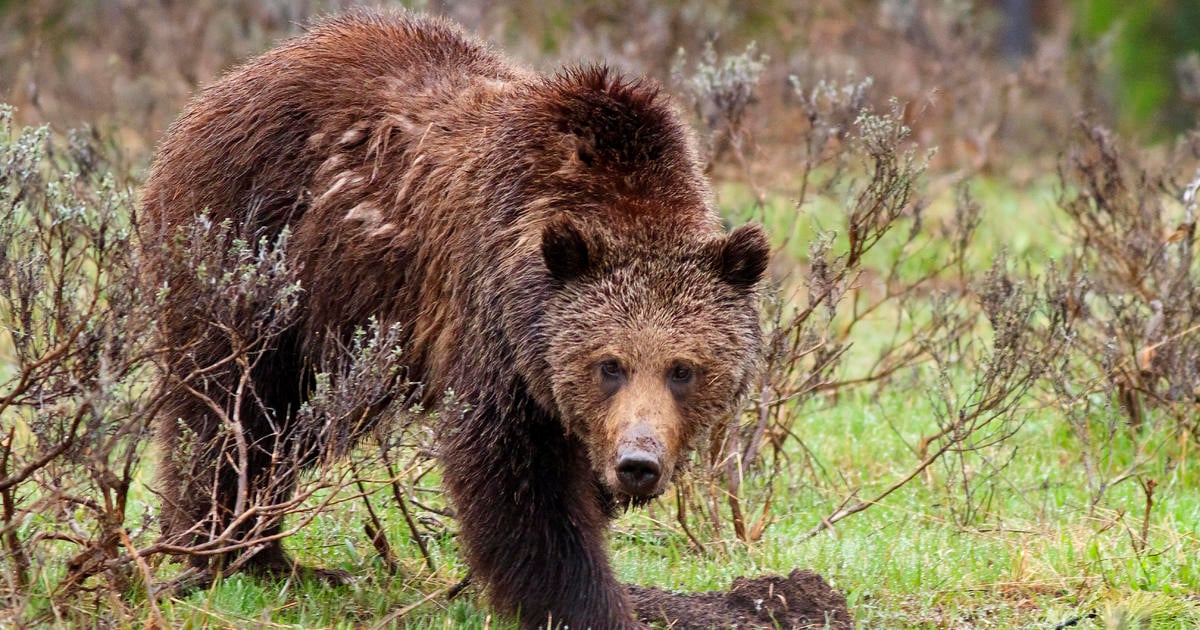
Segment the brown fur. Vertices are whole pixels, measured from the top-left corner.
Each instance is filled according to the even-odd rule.
[[[574,627],[615,628],[633,625],[627,599],[606,562],[606,529],[613,502],[647,498],[625,496],[612,468],[620,453],[640,449],[659,459],[663,476],[647,495],[660,494],[695,439],[716,419],[728,415],[750,379],[759,343],[755,287],[766,266],[767,247],[761,229],[748,227],[723,235],[688,132],[666,100],[649,83],[625,81],[602,68],[569,69],[547,77],[514,66],[452,25],[432,19],[361,13],[334,19],[233,71],[194,100],[164,139],[142,198],[150,226],[165,236],[207,208],[215,220],[233,219],[250,234],[271,236],[291,226],[290,258],[300,265],[304,314],[254,376],[265,406],[244,409],[249,431],[260,444],[289,437],[272,433],[263,415],[287,416],[304,399],[303,370],[327,335],[344,335],[373,316],[403,325],[407,373],[423,383],[431,404],[449,389],[468,410],[446,416],[442,448],[446,484],[459,511],[462,539],[474,579],[485,585],[493,606],[533,627],[551,620]],[[231,505],[230,473],[194,474],[224,468],[216,446],[181,464],[168,457],[160,474],[166,535],[180,537],[213,510],[206,497],[217,495],[219,512]],[[185,308],[192,288],[184,277],[168,277],[175,316],[163,321],[168,340],[195,350],[171,359],[176,371],[229,349],[199,335]],[[182,438],[176,417],[203,439],[219,432],[207,408],[182,392],[160,426],[160,442],[169,450]],[[278,544],[255,556],[254,563],[287,562]]]

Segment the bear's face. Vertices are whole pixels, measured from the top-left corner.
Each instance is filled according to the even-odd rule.
[[[559,221],[544,230],[542,253],[556,290],[547,307],[546,320],[552,330],[547,358],[556,406],[567,429],[586,444],[593,468],[604,485],[622,502],[647,500],[663,493],[696,438],[716,421],[731,414],[755,366],[760,342],[756,287],[767,265],[768,246],[760,228],[748,225],[717,241],[656,251],[620,251],[582,233],[568,222]]]

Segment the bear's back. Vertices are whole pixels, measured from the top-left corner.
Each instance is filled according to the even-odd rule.
[[[314,177],[333,154],[352,156],[374,131],[367,126],[407,112],[435,110],[464,86],[479,80],[509,82],[527,75],[454,25],[439,19],[392,13],[355,12],[322,22],[314,30],[238,67],[193,99],[164,137],[142,195],[148,227],[162,236],[206,210],[214,219],[252,224],[258,234],[270,234],[300,218],[308,204]]]

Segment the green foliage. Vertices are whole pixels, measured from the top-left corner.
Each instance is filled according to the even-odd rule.
[[[1129,128],[1150,129],[1157,128],[1175,132],[1184,131],[1197,124],[1196,103],[1183,100],[1176,65],[1190,53],[1200,52],[1200,4],[1189,0],[1144,0],[1133,2],[1121,0],[1076,0],[1077,27],[1085,45],[1106,48],[1112,64],[1111,85],[1123,121]],[[1104,58],[1105,50],[1098,53]]]

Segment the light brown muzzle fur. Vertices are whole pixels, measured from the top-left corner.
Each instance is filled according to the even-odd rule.
[[[682,421],[671,393],[658,372],[645,370],[630,374],[629,383],[614,395],[613,403],[605,420],[606,443],[614,446],[604,471],[605,482],[612,489],[636,500],[652,498],[662,493],[672,477],[677,455],[682,448],[680,430]]]

